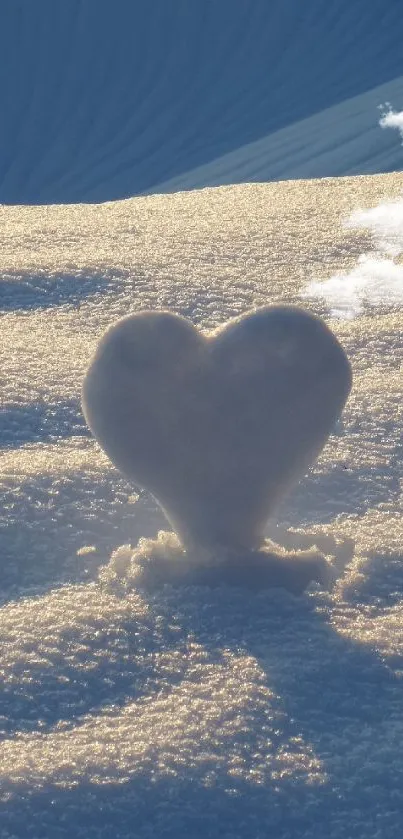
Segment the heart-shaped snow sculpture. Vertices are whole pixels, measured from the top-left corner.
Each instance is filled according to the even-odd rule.
[[[258,310],[230,322],[211,335],[203,335],[188,320],[169,312],[141,312],[119,320],[103,335],[88,370],[83,386],[83,409],[88,425],[104,450],[119,470],[155,496],[185,547],[223,548],[235,551],[258,548],[264,537],[264,525],[278,502],[305,473],[320,452],[347,399],[351,384],[351,369],[345,353],[330,329],[317,317],[296,307],[274,306]]]

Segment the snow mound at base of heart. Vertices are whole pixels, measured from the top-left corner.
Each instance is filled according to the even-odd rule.
[[[257,591],[274,587],[283,588],[296,595],[301,594],[313,582],[324,588],[329,588],[336,575],[332,564],[315,546],[308,550],[287,551],[267,539],[260,551],[246,551],[236,554],[203,550],[190,552],[183,549],[175,533],[160,531],[155,539],[140,538],[137,546],[122,545],[112,553],[109,563],[100,570],[99,580],[110,592],[123,594],[132,589],[158,590],[165,585],[178,586],[206,586],[210,588],[221,586],[236,586]]]

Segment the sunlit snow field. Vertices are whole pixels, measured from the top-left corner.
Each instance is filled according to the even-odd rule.
[[[200,835],[256,835],[273,827],[279,837],[304,829],[307,835],[342,835],[353,823],[356,836],[397,835],[402,819],[402,530],[402,313],[396,300],[365,304],[360,316],[328,320],[349,354],[355,382],[343,419],[314,469],[279,513],[281,527],[312,533],[311,544],[320,537],[342,572],[333,592],[313,591],[299,600],[278,590],[252,595],[242,590],[164,589],[143,597],[118,566],[104,570],[116,548],[167,527],[149,496],[140,497],[110,466],[85,429],[79,406],[80,383],[93,347],[106,324],[134,309],[169,307],[189,316],[202,327],[211,327],[240,312],[271,301],[299,302],[328,317],[326,301],[304,298],[310,281],[353,270],[361,254],[372,250],[372,235],[343,225],[350,213],[399,197],[403,182],[402,174],[366,178],[237,186],[184,194],[153,196],[98,206],[1,209],[3,300],[1,374],[3,399],[1,468],[2,506],[2,576],[5,601],[1,611],[2,727],[1,782],[4,829],[13,835],[63,835],[85,823],[85,835],[105,835],[118,828],[122,836],[174,835],[179,828]]]
[[[1,578],[0,641],[0,838],[10,839],[194,837],[399,839],[403,828],[403,482],[403,266],[402,172],[362,176],[230,185],[185,192],[163,192],[100,204],[0,205],[1,410],[0,415]],[[286,548],[318,545],[333,563],[337,580],[329,592],[314,586],[299,599],[279,589],[256,592],[227,586],[136,589],[129,548],[169,527],[152,498],[133,487],[114,470],[86,428],[80,406],[81,383],[91,355],[105,327],[130,311],[167,308],[185,315],[204,331],[254,307],[280,302],[301,305],[324,317],[347,351],[355,380],[346,408],[318,462],[268,524],[268,535]],[[403,118],[380,98],[368,116],[381,140],[392,137],[398,154]]]

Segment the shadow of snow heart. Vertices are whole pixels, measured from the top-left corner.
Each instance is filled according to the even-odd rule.
[[[55,835],[54,807],[59,818],[70,795],[62,827],[76,835],[75,822],[100,811],[110,830],[122,820],[132,837],[132,812],[146,833],[160,829],[159,806],[164,799],[184,815],[180,823],[194,834],[195,824],[213,829],[215,824],[203,815],[208,802],[223,829],[235,830],[234,813],[243,821],[242,836],[248,836],[263,823],[273,827],[276,837],[296,836],[302,821],[310,836],[323,837],[330,815],[337,825],[354,823],[354,836],[369,835],[380,804],[392,836],[401,814],[392,804],[400,792],[400,765],[396,758],[397,740],[401,735],[399,676],[377,653],[373,641],[360,642],[338,630],[333,618],[335,604],[327,594],[297,599],[285,592],[254,594],[238,590],[212,591],[194,587],[182,591],[167,589],[145,601],[134,591],[125,599],[116,598],[94,585],[56,590],[43,599],[13,605],[4,613],[3,633],[8,642],[4,659],[7,693],[2,695],[2,719],[7,737],[2,745],[2,826],[22,838],[25,821],[40,816],[49,837]],[[353,624],[361,612],[350,609],[345,617]],[[190,816],[188,810],[189,784],[195,786]],[[178,831],[166,829],[163,834],[174,837]],[[106,810],[96,792],[106,796]],[[19,730],[18,739],[8,736]],[[143,800],[151,803],[142,811]]]

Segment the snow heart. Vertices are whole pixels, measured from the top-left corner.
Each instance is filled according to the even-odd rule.
[[[278,503],[304,474],[320,452],[345,404],[351,385],[351,370],[346,354],[323,320],[297,307],[275,306],[261,309],[231,321],[213,333],[204,336],[189,321],[170,312],[141,312],[119,320],[103,335],[85,377],[83,389],[83,409],[89,428],[117,468],[137,484],[153,493],[188,552],[196,549],[236,556],[257,550],[263,543],[265,523]]]

